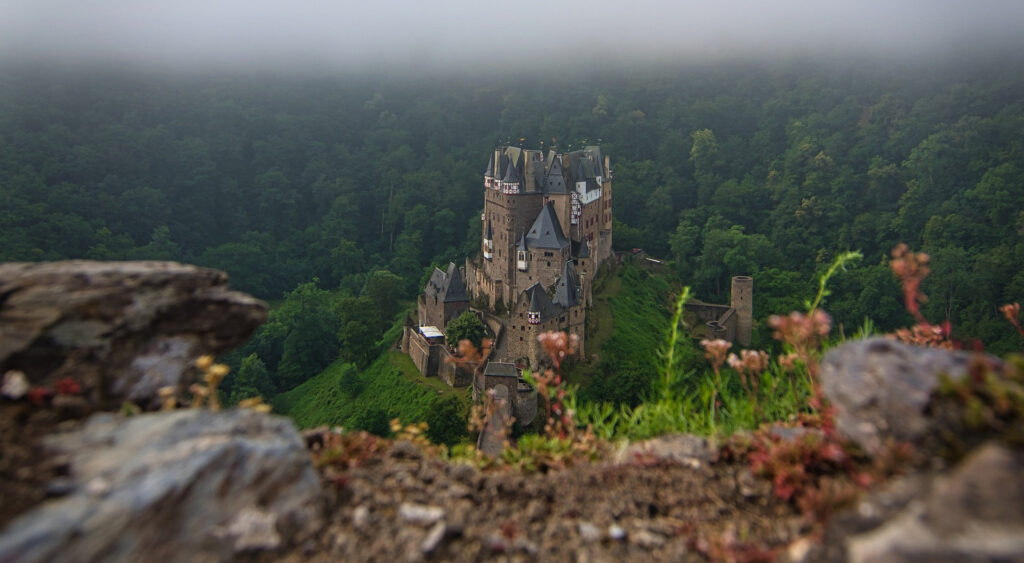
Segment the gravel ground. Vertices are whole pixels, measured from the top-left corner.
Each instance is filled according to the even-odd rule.
[[[808,531],[806,524],[793,507],[774,498],[768,481],[754,477],[744,463],[675,463],[649,460],[627,464],[594,463],[546,473],[524,473],[511,469],[481,471],[466,463],[452,463],[425,455],[410,443],[397,442],[375,460],[328,480],[330,524],[318,540],[287,556],[286,560],[449,561],[506,560],[603,561],[648,560],[703,561],[725,557],[751,561],[783,554],[788,546]]]

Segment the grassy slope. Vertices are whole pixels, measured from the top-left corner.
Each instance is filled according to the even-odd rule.
[[[354,367],[339,361],[331,365],[323,372],[292,390],[275,398],[273,402],[274,411],[292,417],[302,429],[324,424],[331,425],[350,426],[353,418],[365,410],[381,410],[390,418],[399,418],[406,422],[422,421],[436,404],[447,397],[455,396],[464,407],[467,402],[465,389],[452,389],[436,378],[423,378],[407,355],[394,351],[386,351],[362,373],[356,373]],[[357,377],[361,390],[354,396],[344,389],[343,380],[347,377]]]
[[[582,385],[581,395],[585,400],[634,403],[647,393],[659,366],[658,352],[669,322],[668,311],[671,289],[665,278],[639,265],[626,264],[609,274],[595,294],[595,308],[591,311],[590,334],[587,343],[587,357],[599,357],[598,365],[577,363],[568,375],[570,381]],[[354,420],[366,411],[383,411],[389,419],[397,417],[405,421],[422,421],[440,401],[452,396],[458,399],[463,410],[468,406],[467,390],[452,389],[439,379],[422,377],[407,355],[387,350],[361,374],[354,367],[339,361],[308,381],[273,400],[274,411],[292,417],[302,429],[324,424],[352,427]],[[401,323],[397,322],[379,343],[384,349],[400,335]]]
[[[664,276],[650,273],[646,267],[627,263],[611,274],[611,278],[604,280],[595,296],[595,307],[589,314],[595,322],[591,327],[592,332],[587,342],[587,357],[597,355],[600,360],[598,366],[576,366],[569,376],[570,381],[581,384],[581,398],[590,401],[609,401],[635,404],[647,393],[660,365],[658,354],[669,325],[669,305],[672,289]]]

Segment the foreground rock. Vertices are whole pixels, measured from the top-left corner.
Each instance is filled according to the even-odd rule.
[[[880,453],[887,440],[916,443],[928,433],[930,420],[926,410],[941,382],[940,376],[945,375],[953,379],[962,378],[968,373],[974,354],[910,346],[886,338],[874,338],[845,344],[829,351],[821,362],[821,382],[825,394],[835,407],[838,430],[872,455]],[[997,359],[986,357],[986,361],[998,363]]]
[[[189,365],[202,354],[218,354],[243,343],[266,318],[266,304],[256,299],[227,289],[227,276],[224,272],[169,262],[108,262],[72,261],[45,263],[0,263],[0,374],[12,370],[23,372],[33,386],[48,386],[67,376],[80,383],[94,408],[117,408],[125,399],[147,406],[156,406],[158,388],[171,385],[183,392],[195,371]]]
[[[1005,393],[1012,393],[1019,378],[1010,365],[990,356],[908,346],[883,338],[847,343],[830,351],[822,361],[821,380],[824,392],[836,409],[837,429],[869,453],[884,457],[887,444],[899,442],[912,444],[917,463],[908,474],[884,484],[830,521],[822,544],[808,560],[867,562],[872,561],[910,562],[923,561],[1024,561],[1024,482],[1020,478],[1024,456],[1010,429],[1018,423],[1008,402],[1000,418],[993,416],[988,425],[967,423],[968,412],[960,400],[938,394],[943,377],[958,380],[990,375],[1005,383]],[[979,412],[986,408],[982,396],[971,396]]]
[[[310,538],[321,526],[321,487],[304,445],[290,420],[243,410],[216,413],[194,409],[126,418],[104,415],[93,416],[80,431],[51,438],[48,444],[69,459],[71,480],[67,496],[44,503],[12,522],[0,538],[0,561],[183,560],[227,560],[244,553],[284,549]]]
[[[863,563],[874,561],[901,562],[936,561],[1024,561],[1024,484],[1019,477],[1024,455],[991,441],[978,449],[947,474],[912,474],[889,483],[860,501],[855,509],[839,516],[830,524],[823,547],[814,559]]]

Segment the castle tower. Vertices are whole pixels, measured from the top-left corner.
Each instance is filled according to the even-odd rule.
[[[753,297],[753,279],[748,276],[736,276],[732,278],[731,291],[731,306],[736,312],[737,317],[736,330],[736,342],[742,346],[746,347],[750,346],[751,342],[753,307],[752,303]]]

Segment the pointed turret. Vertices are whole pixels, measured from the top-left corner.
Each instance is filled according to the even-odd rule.
[[[542,308],[540,299],[537,295],[543,293],[542,291],[532,291],[528,312],[528,320],[529,324],[539,324],[541,321],[541,316]]]
[[[460,271],[456,265],[450,262],[446,275],[447,281],[444,293],[444,302],[455,302],[468,301],[468,297],[465,284],[462,278]]]
[[[489,159],[486,169],[484,173],[484,181],[485,187],[490,188],[493,184],[495,173],[494,174],[495,164],[494,153],[492,152]]]
[[[528,268],[527,254],[528,244],[526,240],[526,233],[524,232],[517,243],[517,269],[520,271],[526,271]]]
[[[567,193],[563,169],[559,158],[555,158],[550,165],[546,179],[546,188],[548,194],[563,194]]]
[[[519,171],[517,167],[513,162],[509,161],[509,165],[508,166],[504,177],[502,182],[509,183],[519,183],[521,178]]]
[[[567,260],[564,264],[560,280],[557,285],[554,299],[554,303],[563,307],[569,308],[580,304],[580,285],[577,273],[572,262]]]
[[[548,202],[541,210],[535,221],[525,235],[525,241],[532,248],[539,248],[560,250],[569,246],[570,242],[564,235],[552,203]]]
[[[536,283],[524,291],[519,298],[524,302],[528,303],[527,310],[527,317],[531,324],[539,324],[556,317],[562,312],[562,309],[553,303],[543,287],[540,283]]]

